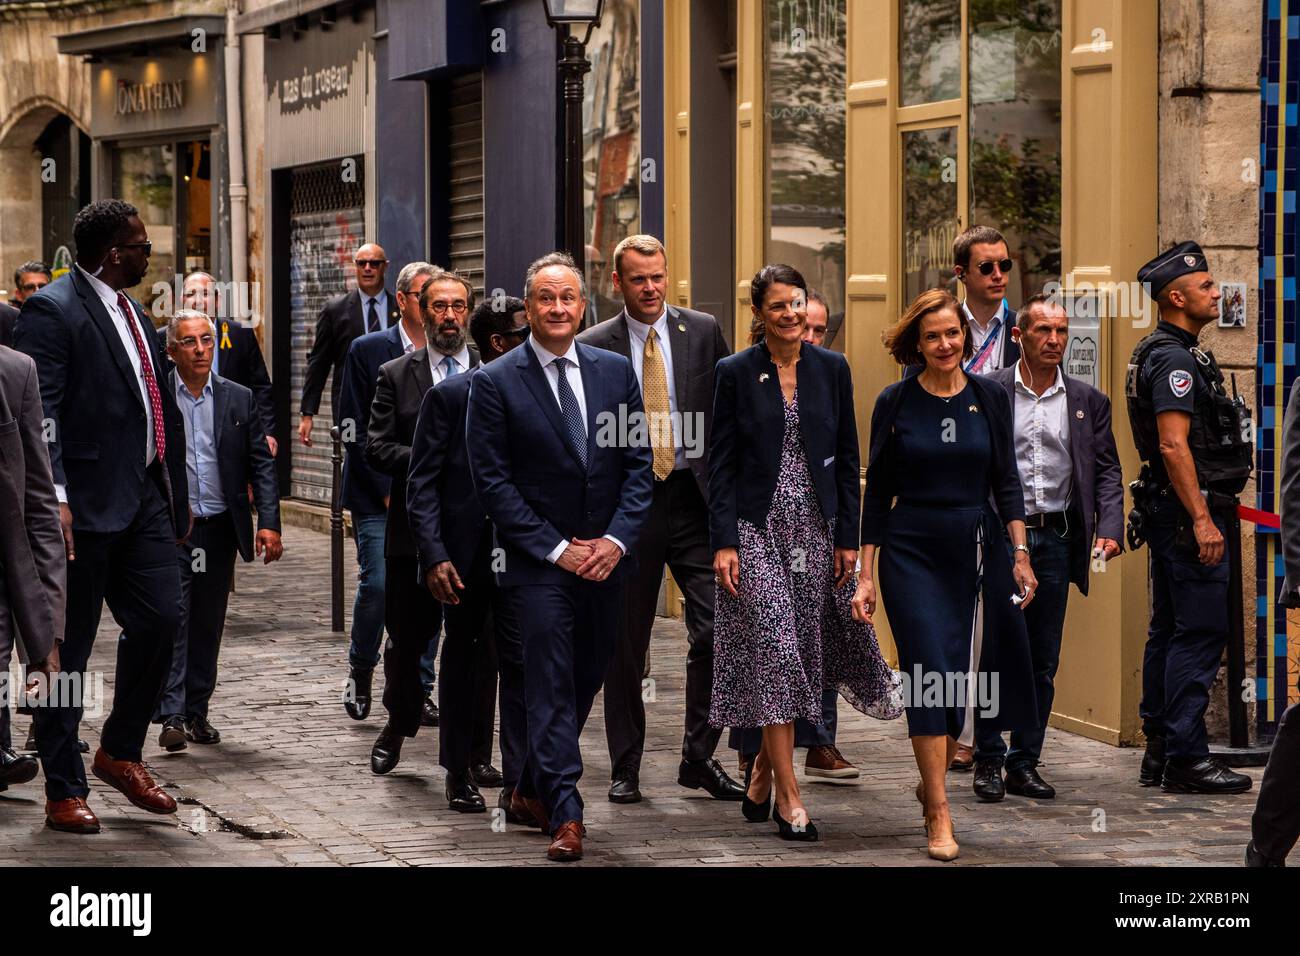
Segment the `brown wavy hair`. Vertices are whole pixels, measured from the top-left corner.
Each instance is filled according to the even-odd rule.
[[[919,345],[921,322],[926,315],[946,309],[954,309],[964,335],[963,359],[967,359],[973,354],[973,342],[966,317],[956,298],[944,289],[930,289],[917,296],[897,322],[883,333],[882,338],[885,347],[901,366],[920,366],[925,364]]]

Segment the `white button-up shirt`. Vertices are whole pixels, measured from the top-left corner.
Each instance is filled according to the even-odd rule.
[[[1022,362],[1017,362],[1015,368],[1015,392],[1014,405],[1016,458],[1027,515],[1067,511],[1072,493],[1072,467],[1068,402],[1063,376],[1058,366],[1054,383],[1040,397],[1022,380]]]
[[[688,467],[683,443],[681,420],[675,393],[675,381],[669,332],[668,312],[666,307],[652,326],[633,319],[625,311],[621,314],[628,330],[633,368],[644,399],[644,384],[643,380],[645,348],[650,328],[654,329],[664,366],[675,451],[674,470]]]
[[[156,453],[153,414],[144,377],[141,357],[124,314],[118,302],[118,292],[77,264],[75,266],[89,283],[104,306],[119,336],[137,381],[146,419],[145,425],[146,439],[145,461],[146,467],[153,463]],[[151,345],[149,336],[156,334],[151,328],[145,328],[136,316],[137,328],[147,348]],[[56,497],[62,504],[67,502],[66,485],[56,485]]]
[[[961,303],[969,325],[973,345],[972,360],[996,328],[1000,330],[998,340],[989,346],[989,352],[981,366],[978,374],[986,374],[1003,367],[1002,359],[1005,347],[1005,337],[1010,334],[1010,329],[1006,327],[1006,315],[1007,309],[1005,299],[999,306],[998,310],[986,326],[979,326],[966,302]]]
[[[566,358],[572,366],[564,368],[567,380],[575,396],[580,413],[585,435],[587,426],[587,409],[576,344],[571,340],[568,350],[562,355],[556,355],[539,344],[535,337],[531,336],[526,340],[542,367],[544,375],[559,408],[563,411],[559,397],[559,375],[562,369],[555,363],[557,358]],[[547,556],[548,562],[555,563],[568,547],[569,542],[563,539]],[[623,543],[613,536],[607,534],[603,536],[614,543],[625,555],[627,550]]]
[[[412,340],[407,333],[403,324],[399,320],[398,327],[401,344],[402,344],[403,354],[408,354],[416,348]]]

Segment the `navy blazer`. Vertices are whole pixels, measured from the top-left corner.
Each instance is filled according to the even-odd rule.
[[[252,390],[213,373],[211,379],[213,390],[213,414],[214,436],[223,497],[234,525],[240,555],[246,563],[254,559],[252,514],[247,492],[251,484],[258,517],[258,530],[281,531],[278,485],[274,461],[269,450]],[[175,395],[177,371],[173,368],[167,379],[167,388]]]
[[[922,388],[914,375],[885,387],[878,398],[872,415],[869,459],[862,513],[861,544],[883,545],[893,499],[901,493],[900,483],[906,476],[900,474],[896,442],[892,440],[894,424],[903,401],[910,391]],[[1010,401],[1004,389],[986,376],[968,375],[981,406],[988,417],[991,443],[989,470],[985,478],[1001,523],[1025,519],[1023,496],[1014,452],[1013,423]]]
[[[260,345],[253,330],[236,321],[221,319],[213,323],[216,327],[217,372],[224,380],[244,386],[253,392],[264,434],[275,435],[276,423],[272,386]],[[166,325],[157,331],[161,346],[166,353]]]
[[[484,557],[484,530],[489,524],[487,516],[475,493],[469,460],[466,421],[471,383],[476,372],[472,370],[447,379],[425,392],[421,403],[410,453],[410,465],[407,482],[407,512],[411,531],[415,540],[421,581],[438,562],[451,561],[463,581],[468,581],[470,568]]]
[[[1124,549],[1124,491],[1121,468],[1111,426],[1111,403],[1106,395],[1084,382],[1070,378],[1062,372],[1066,393],[1072,465],[1072,509],[1076,511],[1082,526],[1082,534],[1076,535],[1072,543],[1070,558],[1070,578],[1083,595],[1087,595],[1093,541],[1097,537],[1112,538]],[[1008,368],[996,370],[986,377],[1005,388],[1012,405],[1014,426],[1015,384],[1015,364]]]
[[[713,422],[710,449],[710,537],[712,550],[739,546],[738,518],[763,528],[777,487],[784,433],[784,400],[777,369],[764,340],[719,362],[716,368]],[[800,428],[816,495],[825,521],[835,520],[834,546],[857,549],[859,517],[859,452],[850,368],[844,355],[805,342],[795,369]]]
[[[649,442],[597,441],[613,421],[617,440],[617,422],[644,415],[640,391],[629,360],[614,353],[576,343],[587,411],[587,465],[585,469],[570,444],[559,405],[533,348],[526,342],[478,371],[472,378],[467,418],[470,466],[478,499],[494,525],[506,566],[497,576],[501,586],[540,584],[570,585],[582,580],[545,559],[562,540],[598,538],[609,533],[628,550],[603,586],[614,586],[633,564],[634,549],[650,510],[653,491],[652,451]]]
[[[140,385],[116,326],[89,281],[75,268],[25,300],[15,334],[15,348],[30,355],[36,362],[45,419],[51,423],[50,459],[55,483],[66,486],[75,531],[112,533],[126,529],[135,518],[144,494],[147,415]],[[165,386],[167,365],[150,323],[137,302],[129,299],[160,390],[166,443],[163,477],[173,529],[179,539],[189,527],[184,430],[174,393]]]
[[[384,500],[390,493],[390,477],[372,468],[365,456],[371,408],[376,390],[379,370],[382,365],[404,354],[398,325],[394,324],[385,330],[360,336],[354,340],[348,350],[336,409],[337,419],[344,433],[345,456],[343,473],[342,506],[359,515],[383,514],[387,509]]]

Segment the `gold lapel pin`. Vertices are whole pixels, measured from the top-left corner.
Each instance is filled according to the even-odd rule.
[[[686,332],[686,327],[685,323],[679,323],[677,327],[679,332]]]
[[[978,405],[972,404],[967,407],[970,412],[979,413]]]

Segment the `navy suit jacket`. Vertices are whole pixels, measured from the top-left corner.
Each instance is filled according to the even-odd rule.
[[[1124,492],[1121,468],[1111,427],[1111,403],[1106,395],[1084,382],[1070,378],[1062,373],[1066,391],[1072,465],[1072,505],[1082,525],[1082,534],[1077,534],[1072,543],[1070,559],[1070,577],[1082,594],[1087,595],[1093,541],[1096,536],[1113,539],[1124,549]],[[1008,368],[996,370],[986,377],[1005,388],[1011,402],[1014,426],[1015,388],[1015,364]]]
[[[252,390],[214,374],[212,378],[214,441],[216,447],[223,497],[234,525],[240,554],[244,561],[252,561],[254,540],[252,515],[247,490],[251,485],[258,518],[258,530],[281,530],[278,487],[274,461],[268,449]],[[174,395],[176,369],[168,375],[167,387]]]
[[[407,483],[407,511],[418,557],[421,581],[434,565],[450,560],[463,581],[467,581],[470,568],[484,557],[482,546],[488,518],[475,493],[469,460],[466,421],[471,383],[477,371],[471,370],[446,380],[425,392],[421,403],[410,453],[410,465]]]
[[[384,498],[390,494],[390,478],[370,466],[365,454],[371,408],[376,391],[380,366],[404,354],[398,325],[394,324],[385,330],[360,336],[354,340],[348,350],[336,409],[337,417],[346,438],[350,435],[353,440],[344,442],[345,459],[343,473],[342,505],[356,514],[369,515],[386,513]]]
[[[30,355],[36,362],[45,419],[51,423],[50,459],[55,483],[66,486],[75,531],[114,533],[126,529],[135,518],[144,495],[147,417],[141,389],[118,330],[89,281],[75,268],[25,300],[15,336],[15,348]],[[185,460],[185,434],[174,394],[166,386],[166,365],[152,326],[137,303],[129,299],[160,390],[166,442],[163,476],[173,528],[178,538],[190,527]]]
[[[477,497],[495,527],[506,568],[497,575],[501,586],[544,584],[571,585],[582,580],[545,559],[562,540],[599,538],[607,534],[617,538],[628,551],[608,579],[599,586],[614,586],[631,567],[637,541],[649,513],[653,491],[652,451],[648,440],[633,443],[617,433],[617,422],[644,415],[640,391],[629,360],[614,353],[576,343],[586,404],[587,465],[584,469],[568,438],[558,403],[533,348],[527,342],[474,373],[468,407],[469,460]]]
[[[19,315],[19,309],[5,303],[0,303],[0,346],[13,346],[13,335]]]
[[[739,546],[737,519],[763,528],[777,487],[784,433],[784,400],[777,369],[764,341],[718,362],[710,451],[710,537],[712,550]],[[859,520],[859,453],[850,368],[843,355],[805,342],[796,369],[800,429],[816,495],[825,521],[835,520],[834,545],[840,548],[857,548]]]

